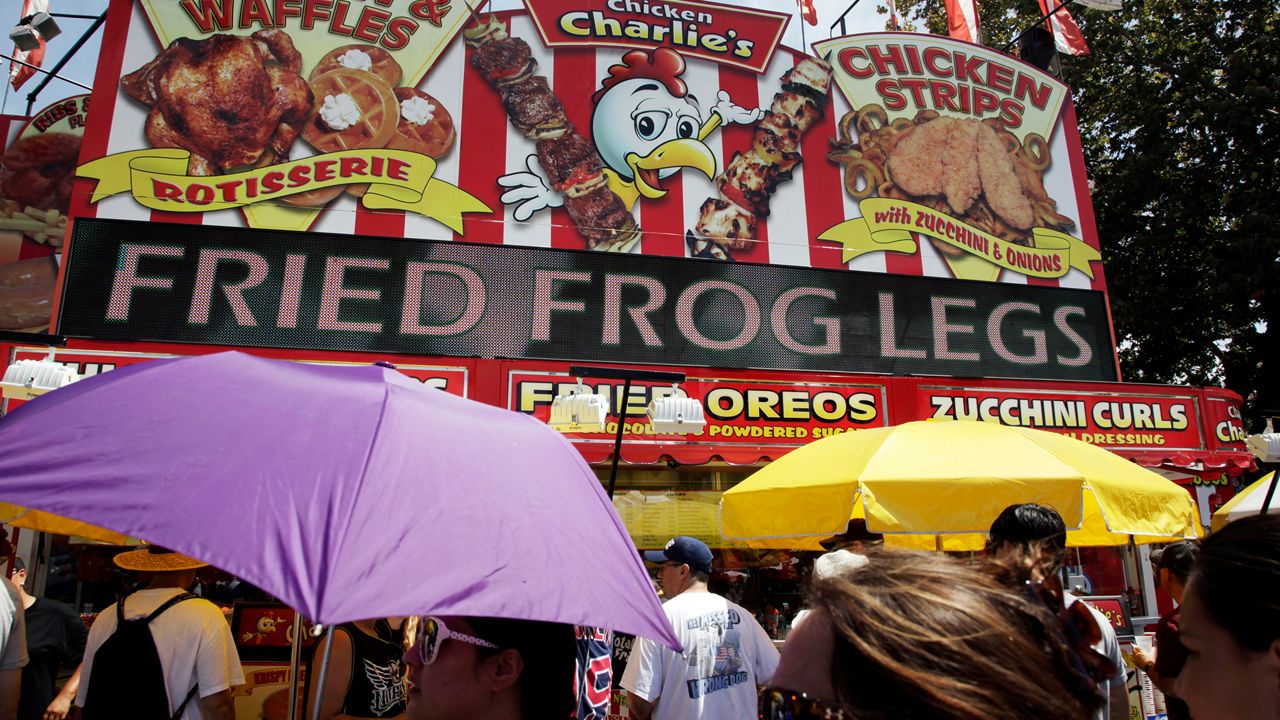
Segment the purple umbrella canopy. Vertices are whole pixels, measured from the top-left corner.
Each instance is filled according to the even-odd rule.
[[[491,616],[601,626],[679,646],[629,535],[593,472],[561,434],[531,417],[447,394],[384,367],[304,364],[229,352],[137,364],[98,375],[39,397],[0,420],[0,499],[88,522],[198,557],[269,592],[317,622],[332,624],[366,618],[425,614]]]

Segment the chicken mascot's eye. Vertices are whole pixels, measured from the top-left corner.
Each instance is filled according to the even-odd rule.
[[[679,120],[677,128],[677,135],[681,138],[690,138],[694,137],[697,129],[696,125],[693,120],[687,118],[683,118]]]
[[[665,113],[658,111],[650,111],[639,114],[635,118],[635,126],[637,135],[644,140],[652,140],[658,137],[665,129],[668,119]]]

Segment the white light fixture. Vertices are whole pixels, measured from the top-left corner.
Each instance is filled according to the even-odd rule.
[[[564,432],[601,432],[605,429],[608,412],[611,404],[607,395],[590,393],[579,377],[577,386],[571,389],[568,395],[556,395],[552,403],[548,425]]]
[[[20,360],[9,366],[0,382],[3,397],[21,400],[30,400],[37,396],[65,386],[80,379],[76,372],[54,360],[54,350],[50,348],[48,356],[41,360]]]
[[[11,30],[9,35],[18,49],[24,51],[31,51],[40,48],[39,36],[33,28],[27,25],[18,25]]]
[[[54,18],[49,13],[43,12],[32,15],[30,23],[42,38],[48,41],[61,34],[61,30]]]
[[[654,432],[658,434],[701,434],[706,424],[703,407],[697,399],[679,395],[678,384],[672,384],[673,393],[669,396],[656,398],[648,405],[647,414]]]
[[[1246,443],[1249,449],[1261,463],[1275,463],[1280,462],[1280,434],[1273,431],[1272,420],[1268,418],[1264,433],[1247,436]]]

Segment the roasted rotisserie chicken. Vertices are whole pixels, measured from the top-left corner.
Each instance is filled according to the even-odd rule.
[[[287,34],[279,30],[261,30],[248,37],[219,34],[201,40],[177,39],[145,66],[122,78],[121,87],[132,97],[150,107],[144,133],[153,146],[182,148],[192,152],[188,171],[194,175],[215,175],[239,166],[266,165],[286,158],[312,107],[313,93],[299,73],[301,57]]]

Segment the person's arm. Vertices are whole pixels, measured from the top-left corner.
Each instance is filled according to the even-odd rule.
[[[216,606],[204,600],[192,600],[190,622],[200,622],[202,626],[197,641],[199,645],[196,658],[196,685],[198,697],[191,702],[198,702],[203,717],[213,720],[234,720],[235,712],[232,691],[236,686],[243,685],[245,680],[230,627]],[[90,647],[94,647],[92,633],[98,629],[96,623],[91,630]],[[89,677],[92,683],[92,669],[88,669]],[[89,662],[91,656],[87,654],[85,662]]]
[[[198,699],[201,715],[208,720],[235,720],[236,716],[231,690],[229,688]]]
[[[28,663],[24,609],[16,588],[4,576],[0,574],[0,720],[16,720],[21,682],[21,669]]]
[[[78,666],[74,672],[44,712],[42,720],[64,720],[78,691],[81,679],[82,666]]]
[[[323,720],[349,720],[355,717],[340,712],[350,685],[353,651],[352,639],[344,629],[335,628],[316,645],[313,657],[312,666],[318,674],[326,644],[333,642],[327,673],[324,678],[322,695],[319,699],[319,713],[317,717]],[[317,679],[308,678],[307,714],[311,717],[321,683]]]
[[[642,720],[648,720],[652,715],[655,706],[658,702],[662,684],[663,664],[663,652],[656,642],[647,638],[637,637],[619,685],[627,692],[629,716]]]
[[[1109,690],[1110,695],[1109,702],[1109,720],[1130,720],[1129,695],[1127,687],[1124,683],[1110,685]]]
[[[1170,677],[1160,672],[1155,657],[1144,652],[1139,647],[1135,647],[1133,654],[1135,667],[1146,673],[1150,678],[1154,686],[1161,690],[1165,695],[1175,695],[1176,676]]]
[[[748,615],[749,622],[744,624],[752,626],[749,630],[755,638],[756,651],[754,661],[755,682],[759,686],[767,685],[775,671],[780,661],[780,654],[765,630]]]
[[[629,717],[639,720],[650,720],[654,709],[654,704],[629,691],[627,692]]]
[[[16,720],[17,716],[18,704],[21,687],[21,669],[0,670],[0,720]]]

